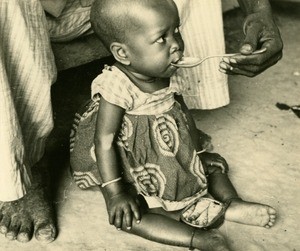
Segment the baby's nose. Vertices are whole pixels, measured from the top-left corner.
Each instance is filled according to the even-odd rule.
[[[179,50],[180,50],[180,44],[178,40],[174,37],[173,38],[171,42],[170,52],[171,54]]]
[[[174,43],[173,43],[170,49],[170,53],[172,54],[177,51],[180,50],[180,47],[178,43],[176,42]]]

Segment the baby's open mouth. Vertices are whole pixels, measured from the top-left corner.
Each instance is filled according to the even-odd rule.
[[[179,63],[182,59],[182,56],[176,59],[171,62],[171,65],[178,64],[178,61]]]

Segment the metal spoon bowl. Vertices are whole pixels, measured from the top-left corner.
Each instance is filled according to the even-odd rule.
[[[243,55],[240,53],[232,53],[230,54],[211,55],[203,58],[193,57],[183,57],[176,63],[172,63],[173,66],[183,68],[187,68],[194,67],[199,65],[208,59],[218,57],[230,57],[234,56]],[[266,48],[265,48],[255,51],[251,54],[249,55],[253,55],[260,54],[266,51]]]

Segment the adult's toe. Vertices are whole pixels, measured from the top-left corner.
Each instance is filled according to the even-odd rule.
[[[33,225],[31,221],[25,221],[23,222],[22,223],[19,232],[17,236],[17,240],[20,242],[25,243],[31,240],[33,231]]]
[[[18,234],[20,227],[20,222],[18,218],[16,217],[18,216],[13,216],[15,217],[12,217],[10,224],[5,235],[7,239],[11,240],[15,240]]]
[[[38,241],[45,243],[49,243],[55,240],[57,233],[55,225],[51,222],[43,222],[35,225],[35,236]]]
[[[5,234],[7,233],[10,222],[10,217],[9,217],[6,215],[5,214],[2,218],[1,222],[0,223],[0,233]]]

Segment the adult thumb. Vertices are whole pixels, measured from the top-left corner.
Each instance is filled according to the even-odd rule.
[[[247,24],[245,21],[244,28],[245,37],[240,47],[240,53],[247,55],[251,54],[257,49],[258,45],[259,38],[260,28],[258,24],[252,22]]]

